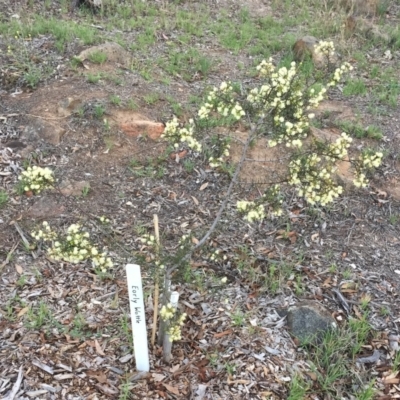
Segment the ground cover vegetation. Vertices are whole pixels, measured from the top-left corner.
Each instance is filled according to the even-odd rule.
[[[0,46],[1,222],[4,228],[0,235],[1,275],[2,376],[1,393],[5,395],[14,387],[20,396],[51,398],[128,398],[383,399],[399,397],[398,270],[399,205],[398,164],[399,59],[400,55],[399,5],[394,1],[370,2],[372,9],[358,2],[250,2],[245,8],[241,4],[176,1],[103,0],[98,8],[83,3],[72,10],[68,0],[47,0],[38,4],[30,0],[0,5]],[[160,315],[173,345],[171,363],[163,362],[161,345],[152,347],[150,374],[135,373],[124,266],[129,261],[142,265],[149,333],[153,315],[154,285],[179,291],[182,299],[177,311],[161,296]],[[280,313],[289,305],[308,299],[318,300],[331,310],[339,328],[328,332],[318,341],[299,341],[288,333]],[[293,50],[298,38],[315,35],[320,42],[300,56]],[[82,49],[111,42],[120,45],[110,52],[100,46],[81,58]],[[161,236],[154,235],[153,214],[158,214]],[[142,130],[136,135],[132,116],[139,121]],[[150,121],[163,121],[162,131],[153,136],[158,125]]]

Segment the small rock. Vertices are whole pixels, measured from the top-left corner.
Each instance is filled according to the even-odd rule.
[[[26,138],[29,143],[34,143],[38,140],[43,140],[47,143],[54,145],[60,144],[62,138],[65,133],[65,129],[55,125],[42,121],[31,121],[30,125],[25,128],[23,132],[23,137]]]
[[[42,197],[36,201],[28,211],[26,214],[27,217],[36,218],[46,218],[57,217],[65,211],[65,207],[57,203],[54,199],[47,197]]]
[[[91,55],[97,53],[102,53],[106,55],[107,63],[116,63],[126,68],[130,68],[132,58],[130,54],[120,45],[116,43],[110,42],[106,42],[106,43],[96,46],[91,47],[83,51],[76,57],[79,61],[83,62],[88,59],[90,59]]]
[[[306,59],[311,58],[315,66],[319,68],[324,67],[328,62],[328,58],[322,54],[316,52],[315,48],[319,42],[319,40],[312,36],[304,36],[304,37],[296,41],[292,48],[294,56],[294,58],[297,62],[301,62]],[[329,61],[330,62],[334,61],[338,61],[334,55]]]
[[[315,46],[319,43],[318,39],[312,36],[304,36],[304,37],[296,41],[292,48],[294,55],[295,60],[298,61],[302,61],[308,57],[312,57],[315,53]]]
[[[301,341],[311,340],[317,336],[317,338],[330,329],[334,329],[337,328],[337,324],[331,314],[327,309],[317,302],[311,301],[303,301],[305,302],[300,302],[293,306],[289,307],[287,317],[288,327],[292,334]]]
[[[58,103],[59,107],[57,109],[57,114],[61,117],[66,117],[70,116],[73,112],[75,112],[81,107],[83,103],[81,99],[76,99],[69,97]]]
[[[59,188],[61,193],[65,196],[80,196],[85,188],[90,187],[90,186],[89,182],[85,181],[70,181],[67,179],[60,183],[60,184]]]

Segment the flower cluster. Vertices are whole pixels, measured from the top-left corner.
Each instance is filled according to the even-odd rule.
[[[331,81],[329,82],[327,86],[330,87],[337,85],[341,80],[343,75],[349,72],[349,71],[353,70],[353,68],[348,62],[344,62],[340,67],[335,70]]]
[[[362,164],[363,167],[369,169],[376,168],[380,166],[382,162],[383,153],[381,152],[376,152],[366,151],[360,155],[360,160]]]
[[[140,239],[140,241],[144,244],[151,246],[156,244],[156,240],[154,235],[146,234],[144,234]]]
[[[176,341],[181,339],[181,325],[182,327],[186,318],[187,314],[185,313],[178,315],[175,308],[170,303],[163,306],[160,311],[160,315],[164,322],[168,322],[169,326],[167,330],[167,333],[171,342]]]
[[[110,221],[107,217],[103,216],[101,216],[100,215],[99,220],[102,224],[108,224]]]
[[[210,258],[209,256],[210,261],[217,261],[218,259],[227,260],[227,255],[224,254],[218,249],[212,252],[211,253]]]
[[[155,265],[158,270],[161,270],[165,269],[165,265],[160,262],[162,261],[157,260],[156,262],[155,260]]]
[[[259,116],[266,116],[266,111],[270,110],[273,118],[274,128],[273,139],[270,139],[268,143],[271,148],[284,141],[287,147],[296,147],[298,148],[302,146],[302,139],[306,138],[309,125],[309,121],[314,115],[304,115],[304,110],[307,109],[302,91],[300,90],[301,84],[297,69],[295,62],[292,62],[290,68],[282,67],[276,71],[270,60],[268,63],[264,59],[257,68],[261,76],[268,79],[260,88],[253,88],[247,97],[247,101],[255,108],[259,110]],[[309,109],[314,99],[312,95],[309,99],[310,102]]]
[[[191,237],[188,235],[184,235],[180,238],[179,243],[179,247],[180,249],[184,249],[189,243],[190,245]]]
[[[280,187],[277,183],[266,190],[262,198],[265,202],[268,202],[269,206],[269,210],[272,217],[277,217],[282,215],[283,211],[282,207],[283,201],[283,197],[281,194]]]
[[[56,232],[52,231],[48,223],[46,221],[42,224],[43,228],[32,232],[31,234],[37,241],[41,240],[51,242],[52,246],[48,248],[47,252],[50,257],[56,260],[61,260],[72,263],[79,263],[90,259],[95,267],[104,272],[113,267],[113,264],[111,258],[107,256],[106,252],[100,252],[89,240],[90,234],[84,231],[80,224],[73,224],[68,227],[66,236],[64,237],[59,236]]]
[[[211,168],[215,168],[219,167],[224,164],[224,159],[230,155],[230,138],[226,137],[222,137],[218,135],[214,137],[213,143],[210,149],[212,153],[208,160]]]
[[[357,171],[355,179],[354,178],[353,183],[356,187],[361,188],[367,187],[369,182],[365,174]]]
[[[208,118],[212,111],[218,112],[222,117],[227,117],[231,116],[234,120],[238,121],[246,114],[242,107],[239,103],[235,101],[234,96],[234,92],[233,87],[230,82],[222,82],[219,88],[214,87],[212,91],[207,95],[207,100],[201,107],[198,113],[199,118],[202,119]]]
[[[368,150],[360,154],[358,162],[356,164],[356,176],[354,180],[353,179],[353,184],[357,187],[362,188],[368,186],[369,181],[366,176],[365,170],[379,167],[382,163],[383,153],[381,152],[375,152]]]
[[[322,87],[317,91],[313,88],[312,87],[309,91],[309,95],[308,104],[306,108],[308,110],[311,108],[317,108],[322,100],[323,100],[325,95],[327,91],[327,89],[323,87]]]
[[[163,306],[160,311],[160,315],[163,320],[165,322],[173,318],[174,315],[176,310],[170,303],[168,304]]]
[[[349,135],[344,132],[342,132],[341,136],[333,143],[327,146],[325,157],[326,160],[329,161],[334,162],[338,160],[342,159],[346,156],[351,143],[353,140]]]
[[[275,184],[268,188],[260,198],[258,198],[256,202],[252,201],[237,201],[237,207],[238,211],[245,214],[244,219],[250,222],[262,220],[266,217],[265,204],[269,205],[267,206],[270,217],[277,217],[282,215],[283,211],[282,207],[283,201],[283,197],[281,194],[279,185]]]
[[[27,170],[22,172],[18,178],[21,182],[22,185],[25,192],[31,191],[35,193],[40,193],[40,191],[46,188],[51,187],[54,181],[54,178],[52,170],[48,168],[44,168],[36,166],[28,167]]]
[[[262,61],[256,68],[259,73],[260,77],[267,77],[272,73],[274,72],[275,68],[275,67],[272,62],[273,61],[272,58],[269,58],[268,62],[265,60]]]
[[[31,233],[32,237],[38,241],[42,240],[43,241],[51,241],[56,239],[57,238],[57,234],[53,231],[51,229],[47,221],[44,221],[42,225],[42,229],[40,229]]]
[[[242,200],[244,201],[238,201],[237,204],[237,208],[239,212],[245,213],[244,219],[251,223],[252,222],[258,220],[263,220],[265,217],[265,209],[264,205],[260,204],[256,204],[256,202]]]
[[[334,182],[333,175],[336,170],[336,162],[346,157],[352,140],[350,136],[343,132],[339,138],[333,143],[327,145],[321,155],[317,155],[316,153],[292,160],[289,165],[289,183],[297,187],[297,192],[299,196],[304,196],[308,203],[313,205],[317,203],[325,205],[331,202],[343,192],[343,188]]]
[[[321,41],[314,47],[314,51],[319,54],[326,56],[328,58],[333,57],[335,53],[334,43],[331,40],[330,42],[326,41]]]
[[[304,197],[309,204],[313,205],[318,203],[322,205],[326,205],[331,202],[343,192],[343,188],[335,183],[332,176],[336,169],[334,162],[325,162],[324,164],[322,158],[316,154],[311,154],[292,160],[289,165],[289,184],[296,186],[296,188],[298,195]]]
[[[200,152],[202,148],[201,143],[195,138],[194,134],[195,128],[193,119],[190,119],[187,127],[180,127],[180,125],[177,118],[174,116],[172,120],[167,122],[163,133],[161,137],[166,139],[173,144],[173,146],[177,149],[186,143],[189,148],[197,152]]]

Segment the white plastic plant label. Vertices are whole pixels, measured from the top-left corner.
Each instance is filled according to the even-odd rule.
[[[143,295],[141,274],[139,265],[131,264],[127,264],[126,267],[127,280],[130,306],[134,348],[136,363],[136,367],[138,371],[148,372],[150,368],[149,360],[148,343],[146,327],[144,303]]]

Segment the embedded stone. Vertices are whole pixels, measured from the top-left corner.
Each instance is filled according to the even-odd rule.
[[[65,196],[78,196],[82,195],[83,190],[86,188],[90,187],[90,186],[89,182],[85,181],[70,181],[67,179],[60,183],[59,188],[61,193]]]
[[[329,311],[319,303],[315,301],[303,301],[305,302],[300,302],[293,306],[289,307],[287,317],[288,328],[293,335],[302,342],[317,340],[325,333],[329,330],[337,328],[337,324]]]

